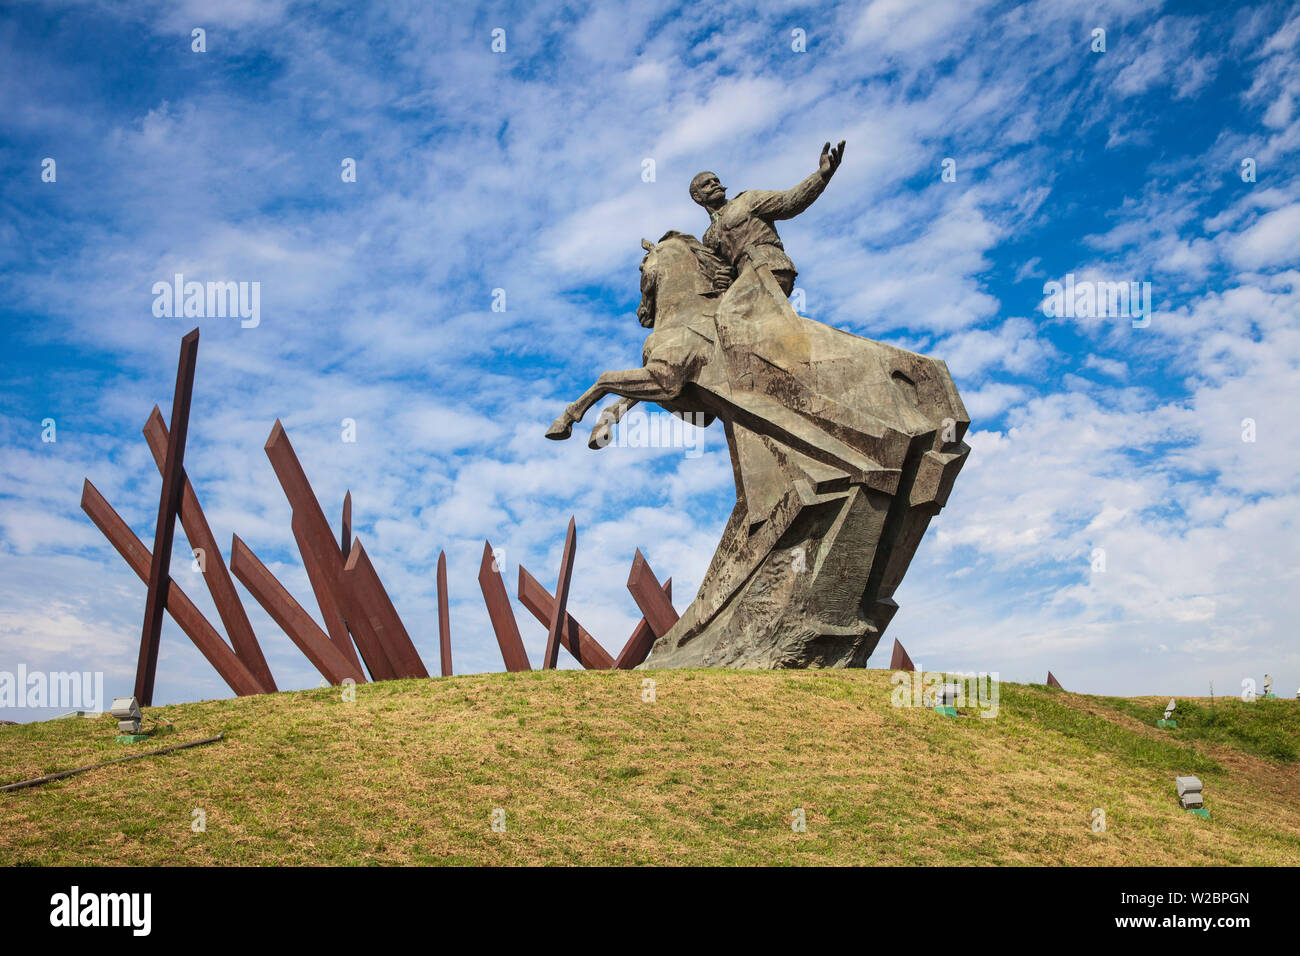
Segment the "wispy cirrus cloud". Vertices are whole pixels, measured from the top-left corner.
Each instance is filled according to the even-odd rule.
[[[581,528],[573,606],[583,623],[615,651],[639,616],[621,584],[632,550],[642,546],[683,607],[695,593],[732,502],[732,475],[718,426],[706,431],[704,453],[546,443],[544,426],[603,369],[638,365],[644,332],[634,320],[640,238],[708,224],[685,190],[695,171],[714,168],[731,189],[788,187],[813,170],[823,140],[847,138],[846,162],[818,204],[781,228],[813,316],[947,359],[975,417],[972,459],[903,586],[893,630],[924,663],[1039,679],[1049,665],[1077,690],[1190,692],[1268,667],[1282,680],[1300,666],[1287,634],[1295,559],[1297,307],[1296,46],[1300,20],[1279,3],[1199,18],[1145,2],[919,5],[546,7],[449,11],[380,4],[345,15],[282,4],[24,3],[0,13],[0,188],[6,375],[0,437],[0,655],[36,666],[100,669],[129,682],[143,589],[77,508],[81,478],[89,475],[145,539],[156,509],[157,473],[138,433],[151,404],[169,402],[177,338],[194,323],[204,330],[188,466],[220,540],[237,530],[300,598],[310,593],[288,534],[288,508],[260,449],[273,420],[282,418],[332,519],[351,488],[359,528],[425,657],[434,658],[433,561],[448,551],[458,671],[501,666],[474,579],[484,537],[544,580],[552,574],[569,513]],[[1153,282],[1159,307],[1150,323],[1050,321],[1038,311],[1044,279],[1069,273]],[[150,288],[174,275],[261,281],[263,324],[154,318]],[[160,700],[222,695],[222,683],[169,623],[160,673]],[[282,687],[315,684],[314,672],[258,608],[251,611]],[[192,27],[207,29],[208,53],[190,52]],[[42,418],[57,419],[59,442],[40,442]],[[45,156],[58,160],[58,183],[39,181]],[[1258,160],[1257,182],[1241,180],[1241,159]],[[1094,27],[1107,29],[1106,53],[1089,49]],[[507,30],[507,52],[490,51],[494,27]],[[1109,555],[1104,575],[1089,571],[1096,547]],[[341,441],[343,418],[357,422],[357,443]],[[343,159],[357,160],[357,182],[341,180]],[[523,623],[531,649],[540,650],[542,629]],[[1241,441],[1245,418],[1257,422],[1258,441]],[[792,30],[806,31],[806,54],[792,49]]]

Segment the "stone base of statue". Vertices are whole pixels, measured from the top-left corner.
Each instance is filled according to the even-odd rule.
[[[747,265],[715,307],[710,359],[676,404],[715,413],[726,430],[738,498],[698,595],[673,628],[655,643],[642,668],[719,667],[758,668],[863,667],[898,608],[892,597],[932,517],[941,510],[970,449],[961,441],[970,422],[944,362],[850,334],[797,314],[767,268]]]

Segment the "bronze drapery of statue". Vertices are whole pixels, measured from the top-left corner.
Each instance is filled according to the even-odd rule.
[[[930,521],[944,505],[970,448],[962,441],[970,421],[944,362],[861,337],[799,315],[788,301],[796,272],[771,222],[801,213],[817,198],[842,160],[844,142],[823,149],[819,171],[789,191],[744,191],[728,202],[716,175],[702,172],[691,184],[691,195],[712,214],[703,242],[672,230],[655,243],[642,239],[640,323],[649,328],[641,368],[606,372],[550,426],[548,438],[568,438],[574,424],[609,393],[621,397],[601,413],[588,444],[596,449],[609,443],[612,428],[632,404],[646,401],[724,428],[735,476],[737,501],[699,591],[676,625],[656,642],[642,668],[734,666],[769,668],[863,666],[898,608],[892,598]]]

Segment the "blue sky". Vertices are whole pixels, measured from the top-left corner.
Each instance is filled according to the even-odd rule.
[[[896,596],[902,608],[870,664],[886,667],[893,636],[925,667],[999,672],[1004,679],[1042,681],[1049,666],[1069,689],[1101,693],[1228,694],[1268,671],[1288,696],[1299,682],[1300,449],[1300,18],[1289,4],[1036,3],[668,4],[315,5],[221,0],[202,3],[16,2],[0,15],[0,670],[104,670],[109,695],[131,687],[145,589],[78,508],[82,478],[90,477],[143,539],[151,542],[159,479],[139,432],[154,402],[168,413],[179,340],[195,321],[154,317],[152,284],[172,278],[261,282],[261,325],[203,318],[187,466],[220,543],[237,531],[307,607],[311,593],[292,546],[288,508],[261,448],[276,417],[283,421],[329,516],[352,489],[356,525],[426,661],[436,662],[434,562],[447,549],[457,672],[502,668],[475,578],[484,537],[504,549],[511,590],[520,561],[543,582],[553,579],[569,514],[580,530],[571,609],[613,653],[639,617],[623,583],[638,545],[684,607],[697,588],[735,496],[721,428],[706,429],[700,458],[672,448],[605,448],[545,441],[544,427],[603,370],[638,365],[644,332],[635,320],[640,239],[708,225],[686,192],[693,173],[713,168],[731,190],[789,187],[813,170],[823,141],[847,139],[845,164],[815,206],[780,229],[814,318],[947,360],[972,416],[970,460]],[[1152,322],[1045,316],[1043,284],[1071,273],[1081,280],[1151,282]],[[157,702],[226,696],[225,686],[171,621],[164,629]],[[250,615],[281,688],[314,686],[320,677],[248,596]],[[515,606],[534,660],[546,630]],[[181,536],[172,572],[183,587],[191,572]],[[356,443],[341,441],[343,418],[357,421]],[[191,51],[193,28],[206,30],[206,53]],[[41,441],[44,418],[56,420],[57,442]],[[216,622],[203,587],[185,587]],[[357,182],[340,177],[344,158],[357,160]],[[44,158],[56,160],[57,181],[41,181]],[[1255,160],[1256,182],[1242,181],[1242,159]],[[956,182],[941,179],[944,158],[956,160]],[[491,51],[493,29],[505,30],[506,51]]]

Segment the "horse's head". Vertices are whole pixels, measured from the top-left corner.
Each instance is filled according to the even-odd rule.
[[[684,296],[691,298],[714,291],[714,276],[726,266],[694,237],[677,231],[668,231],[656,244],[642,238],[641,244],[646,253],[640,266],[642,299],[637,309],[637,317],[643,327],[654,328],[661,303],[667,301],[675,305]]]
[[[656,246],[647,239],[642,238],[641,244],[646,253],[640,266],[641,301],[636,311],[639,322],[643,327],[650,328],[654,327],[655,293],[658,281],[658,268]]]

